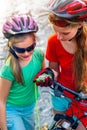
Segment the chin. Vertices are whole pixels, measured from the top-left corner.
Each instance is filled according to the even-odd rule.
[[[30,57],[26,57],[28,58],[23,58],[24,61],[30,60]]]

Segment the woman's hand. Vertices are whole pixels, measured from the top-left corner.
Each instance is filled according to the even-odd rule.
[[[52,85],[54,80],[54,73],[50,68],[46,68],[42,70],[34,77],[34,82],[35,82],[37,86],[46,87],[48,87]]]

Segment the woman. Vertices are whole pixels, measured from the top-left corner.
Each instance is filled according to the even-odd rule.
[[[37,24],[33,18],[30,16],[25,14],[23,15],[15,15],[11,17],[4,23],[3,28],[3,32],[4,36],[8,39],[8,43],[9,53],[5,63],[2,68],[0,74],[0,128],[4,130],[30,130],[34,130],[35,128],[34,110],[36,101],[39,95],[38,90],[39,89],[35,87],[33,81],[34,76],[42,69],[45,67],[44,55],[42,51],[38,48],[36,46],[36,38],[35,34],[38,30],[38,28]]]
[[[49,7],[49,21],[53,30],[56,32],[50,36],[48,40],[47,48],[46,53],[46,57],[49,62],[49,67],[57,72],[56,80],[63,85],[71,89],[79,92],[80,91],[84,91],[82,92],[87,93],[87,48],[87,22],[86,24],[87,18],[87,1],[85,0],[51,0]],[[73,99],[73,95],[67,93],[65,94],[69,97],[67,98],[58,98],[52,95],[52,102],[53,110],[54,114],[59,113],[65,114],[66,111],[69,107],[69,105]],[[82,123],[80,122],[76,130],[85,130],[85,129]],[[49,82],[47,82],[46,87],[48,83]],[[86,109],[86,105],[85,103],[85,107]],[[48,70],[47,73],[49,73]]]

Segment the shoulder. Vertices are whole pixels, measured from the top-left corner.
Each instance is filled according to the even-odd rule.
[[[1,77],[5,78],[9,80],[13,80],[14,78],[11,66],[10,67],[10,62],[7,60],[6,62],[2,67],[0,71],[0,77]]]
[[[49,40],[56,40],[57,38],[57,36],[55,32],[54,34],[50,35],[48,39]]]
[[[43,50],[39,47],[36,47],[34,51],[35,54],[40,55],[44,55],[44,54]]]
[[[58,38],[57,34],[53,34],[49,36],[51,37],[48,38],[48,44],[50,44],[50,46],[53,45],[55,46],[59,44],[57,43],[61,43],[60,42]],[[55,43],[55,44],[54,45],[54,43]]]
[[[34,50],[34,53],[33,54],[35,58],[42,60],[44,59],[44,53],[42,49],[38,47],[37,46]]]
[[[11,59],[7,59],[3,65],[1,69],[1,71],[6,70],[4,71],[8,70],[11,71],[10,60]]]
[[[59,39],[58,38],[57,34],[53,34],[48,38],[47,45],[47,49],[45,50],[49,50],[49,48],[51,52],[53,49],[53,51],[60,46],[61,46],[60,43]]]

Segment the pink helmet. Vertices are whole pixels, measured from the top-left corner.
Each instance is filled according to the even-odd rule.
[[[72,20],[73,18],[78,21],[87,21],[87,0],[50,0],[49,12],[50,12],[58,16],[59,17],[63,18],[70,19]]]
[[[38,30],[38,25],[37,24],[31,16],[27,15],[16,15],[12,16],[9,20],[7,20],[3,26],[3,33],[5,37],[9,39],[10,37],[18,34],[21,34],[33,32],[37,32]]]

